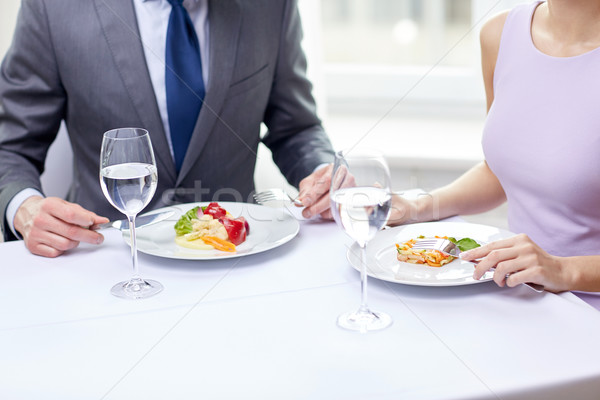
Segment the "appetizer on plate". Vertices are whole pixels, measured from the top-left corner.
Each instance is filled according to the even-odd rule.
[[[216,202],[212,202],[204,207],[194,207],[180,217],[174,227],[176,234],[175,243],[183,247],[204,250],[210,250],[214,249],[229,252],[236,252],[236,246],[244,242],[249,231],[249,226],[244,217],[239,217],[235,218]]]
[[[397,255],[397,259],[400,261],[415,264],[425,264],[434,267],[440,267],[453,261],[456,257],[441,252],[433,249],[412,249],[413,245],[420,239],[426,239],[426,236],[418,236],[418,237],[396,245]],[[436,236],[433,238],[442,239],[447,239],[456,244],[461,251],[466,251],[480,246],[481,245],[471,238],[464,238],[457,240],[456,238],[445,236]]]

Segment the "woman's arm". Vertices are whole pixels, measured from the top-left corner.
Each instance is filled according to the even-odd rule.
[[[437,220],[456,215],[464,215],[480,213],[491,209],[505,202],[505,194],[496,177],[484,161],[475,166],[449,185],[421,195],[417,199],[408,200],[397,195],[393,196],[392,212],[389,223],[391,225]]]
[[[484,161],[472,168],[452,183],[446,186],[425,194],[414,200],[408,200],[398,196],[394,196],[392,214],[390,218],[390,225],[436,220],[460,214],[465,215],[483,212],[499,206],[506,200],[506,196],[497,178]],[[488,112],[494,99],[493,84],[493,78],[503,26],[508,12],[504,12],[492,18],[482,27],[480,35],[482,58],[482,69]]]
[[[592,292],[600,292],[600,256],[596,255],[597,256],[577,256],[564,258],[562,263],[565,271],[568,271],[569,281],[570,285],[564,290],[574,290]]]
[[[499,51],[502,32],[508,12],[508,10],[493,17],[483,25],[480,34],[481,57],[482,67],[482,73],[486,97],[487,112],[489,111],[494,99],[494,89],[493,85],[494,73]]]

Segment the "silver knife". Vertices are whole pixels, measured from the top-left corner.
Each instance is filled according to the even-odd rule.
[[[140,228],[146,226],[162,221],[168,218],[174,214],[174,211],[170,210],[151,214],[147,214],[136,217],[136,228]],[[120,230],[124,230],[129,229],[129,224],[127,219],[122,220],[110,221],[110,222],[93,226],[91,229],[96,230],[107,228],[115,228]]]

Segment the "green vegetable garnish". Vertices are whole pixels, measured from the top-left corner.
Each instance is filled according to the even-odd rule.
[[[474,240],[470,238],[463,238],[459,240],[457,240],[452,237],[447,238],[452,242],[457,245],[457,246],[461,251],[465,251],[480,247],[480,244],[478,243]]]
[[[190,210],[181,216],[177,222],[174,227],[177,236],[181,236],[188,233],[191,233],[193,229],[191,220],[198,219],[197,212],[200,207],[195,207]]]

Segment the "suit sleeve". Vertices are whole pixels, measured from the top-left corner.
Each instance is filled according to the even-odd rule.
[[[64,114],[65,94],[61,84],[54,57],[53,45],[42,0],[24,0],[20,9],[12,45],[6,55],[0,68],[0,211],[3,223],[2,228],[5,240],[15,239],[6,223],[6,208],[13,196],[25,188],[33,188],[42,192],[40,176],[43,171],[47,152],[50,145],[55,139]]]
[[[286,2],[282,26],[278,57],[275,72],[274,80],[265,116],[265,123],[268,129],[263,141],[272,151],[274,161],[290,183],[296,186],[319,165],[333,161],[333,148],[316,114],[316,105],[311,92],[313,87],[306,77],[306,58],[301,47],[302,29],[296,0],[291,0]]]

